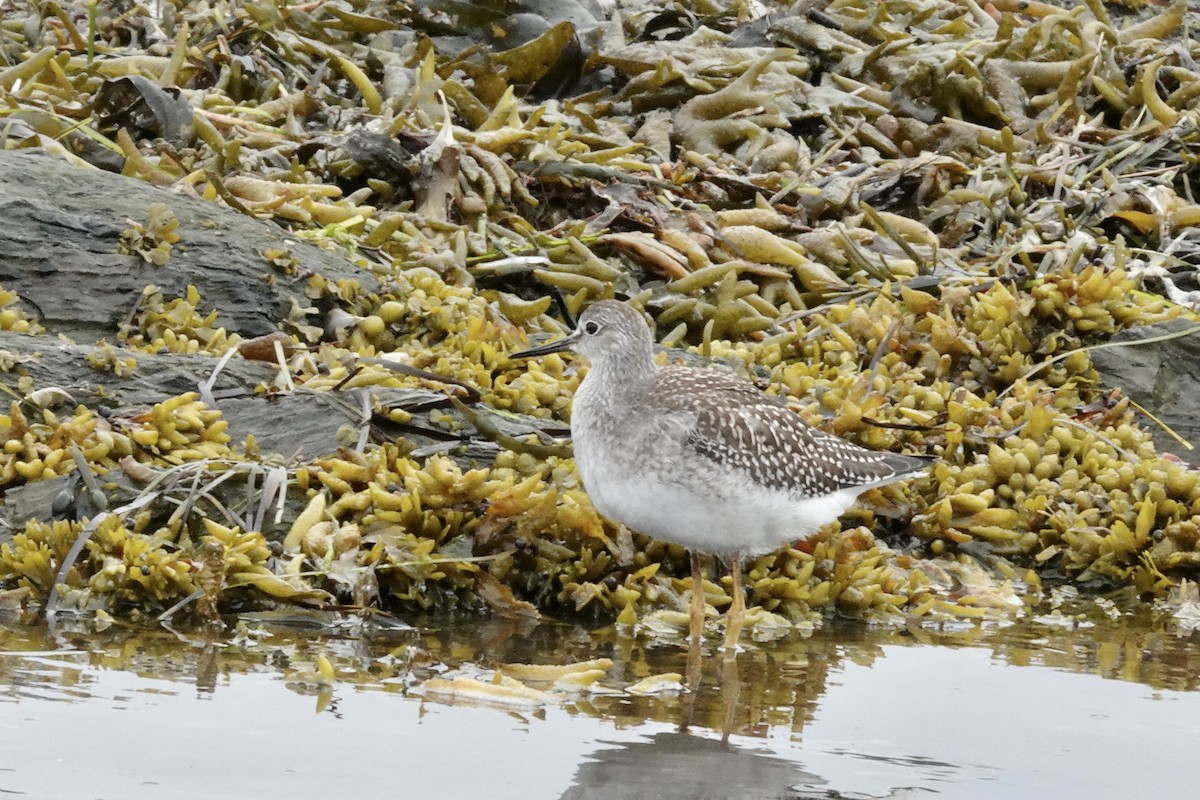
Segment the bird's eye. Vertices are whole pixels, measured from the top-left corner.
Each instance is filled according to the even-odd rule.
[[[599,330],[599,326],[596,322],[592,321],[585,324],[584,329],[587,334],[592,335],[596,334]]]

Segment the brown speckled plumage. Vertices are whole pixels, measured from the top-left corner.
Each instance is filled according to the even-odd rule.
[[[846,489],[882,484],[927,466],[927,458],[866,450],[808,425],[796,414],[735,375],[714,369],[669,367],[658,370],[655,393],[670,407],[695,418],[686,440],[688,448],[698,456],[731,468],[763,488],[786,492],[798,498],[810,498]]]

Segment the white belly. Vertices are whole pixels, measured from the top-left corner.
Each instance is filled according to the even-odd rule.
[[[812,534],[845,512],[860,493],[854,490],[844,490],[828,497],[798,500],[748,484],[733,483],[738,479],[731,477],[708,484],[709,476],[702,476],[694,485],[687,479],[699,476],[681,476],[681,482],[665,481],[652,474],[621,474],[598,465],[592,469],[581,468],[585,488],[599,513],[638,532],[706,553],[754,555],[770,552]],[[706,485],[721,486],[720,491],[698,491],[696,487]]]

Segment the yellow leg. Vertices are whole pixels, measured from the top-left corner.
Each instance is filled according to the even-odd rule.
[[[742,577],[742,567],[740,553],[735,552],[731,559],[732,585],[732,603],[727,613],[724,657],[727,661],[736,658],[737,643],[740,636],[745,614],[745,596]]]

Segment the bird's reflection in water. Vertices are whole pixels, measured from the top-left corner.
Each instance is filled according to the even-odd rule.
[[[601,742],[602,747],[578,768],[573,786],[562,795],[563,800],[612,800],[616,798],[658,798],[662,800],[701,800],[707,798],[796,798],[797,787],[821,785],[821,779],[802,770],[794,763],[761,749],[745,749],[714,739],[683,732],[661,732],[633,742]]]
[[[694,633],[690,638],[685,680],[686,692],[682,699],[680,720],[678,728],[679,733],[686,733],[693,722],[695,709],[695,701],[701,690],[702,676],[701,638]],[[722,702],[722,743],[727,743],[734,724],[740,692],[740,676],[735,654],[729,651],[723,654],[720,677],[720,687]]]
[[[689,644],[686,680],[687,691],[682,700],[678,731],[653,734],[634,742],[607,742],[577,769],[574,785],[562,795],[563,800],[606,799],[625,797],[700,800],[707,798],[752,798],[790,800],[801,797],[825,796],[825,792],[797,794],[799,787],[818,787],[825,781],[802,770],[794,763],[764,749],[737,747],[729,741],[735,723],[740,687],[740,677],[736,658],[721,658],[720,681],[723,726],[721,740],[687,732],[693,720],[702,671],[700,640],[695,636]]]

